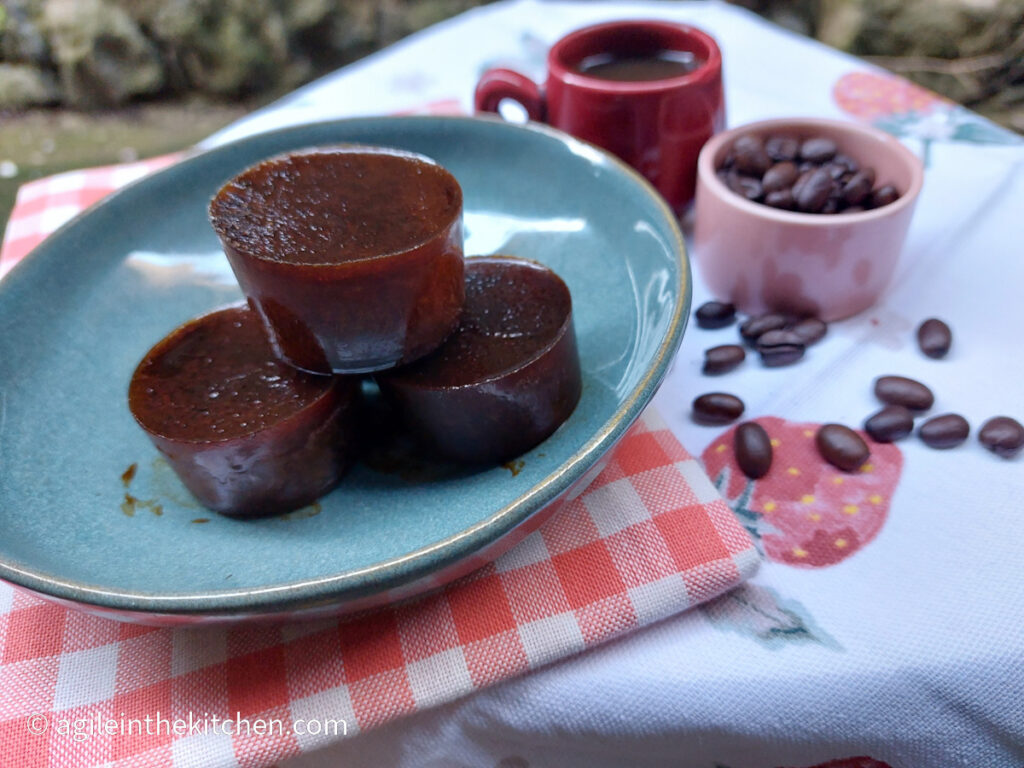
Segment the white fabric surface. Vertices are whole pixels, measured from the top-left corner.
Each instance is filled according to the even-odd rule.
[[[932,451],[914,438],[901,443],[905,464],[887,521],[876,539],[854,556],[828,568],[801,569],[770,561],[741,594],[530,675],[287,763],[287,768],[331,766],[667,766],[803,766],[845,756],[869,755],[897,766],[1024,766],[1024,546],[1017,532],[1024,519],[1024,457],[1003,462],[982,449],[973,436],[965,446],[950,452]],[[910,147],[929,156],[926,181],[895,282],[877,308],[831,327],[829,336],[796,367],[769,371],[752,362],[721,380],[699,375],[703,348],[735,339],[735,330],[708,332],[691,325],[670,376],[658,394],[660,409],[689,450],[698,455],[722,430],[695,426],[688,419],[689,402],[701,392],[723,389],[743,396],[749,417],[776,415],[795,421],[838,421],[857,426],[876,408],[869,385],[879,373],[900,373],[930,382],[938,395],[933,413],[960,411],[976,429],[989,416],[1006,413],[1024,421],[1024,325],[1020,312],[1024,267],[1019,231],[1024,205],[1024,143],[951,106],[897,125]],[[833,84],[848,72],[877,72],[862,62],[767,24],[752,15],[721,3],[582,3],[523,0],[476,9],[324,78],[210,138],[207,146],[274,127],[342,116],[389,113],[454,98],[469,112],[475,80],[486,66],[504,64],[539,77],[546,46],[573,28],[600,20],[635,17],[666,18],[692,23],[714,34],[723,49],[729,125],[786,114],[852,118],[833,100]],[[913,348],[913,327],[929,315],[951,323],[957,340],[949,359],[927,360]],[[693,306],[711,298],[696,274]]]

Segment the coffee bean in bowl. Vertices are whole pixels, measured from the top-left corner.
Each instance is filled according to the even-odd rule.
[[[875,188],[876,170],[871,167],[863,167],[850,156],[838,155],[838,143],[831,138],[821,135],[809,135],[799,142],[796,159],[786,159],[796,138],[769,134],[765,139],[753,132],[738,137],[718,170],[722,179],[731,190],[750,200],[779,208],[814,214],[841,213],[852,206],[861,209],[876,208],[895,202],[901,195],[891,183]],[[776,161],[773,155],[783,158]]]
[[[827,323],[857,314],[873,304],[891,281],[923,181],[922,161],[895,138],[875,128],[847,121],[806,118],[786,118],[752,123],[715,135],[705,145],[699,158],[693,242],[695,261],[707,286],[720,300],[732,302],[741,313],[759,315],[769,312],[814,315]],[[771,164],[760,176],[741,173],[733,147],[744,136],[758,137]],[[826,161],[819,160],[829,152],[810,146],[809,161],[800,153],[807,140],[817,138],[833,141],[837,151]],[[874,208],[893,194],[884,188],[891,187],[896,196],[890,203]],[[743,168],[757,167],[757,163],[742,163]]]

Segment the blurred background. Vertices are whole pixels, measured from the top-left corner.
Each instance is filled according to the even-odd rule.
[[[478,0],[0,0],[0,232],[5,224],[18,185],[30,179],[73,168],[137,159],[182,149],[255,108],[320,75],[344,65],[416,31],[482,3]],[[1024,0],[734,0],[738,4],[784,26],[888,68],[969,107],[1012,130],[1024,134]]]

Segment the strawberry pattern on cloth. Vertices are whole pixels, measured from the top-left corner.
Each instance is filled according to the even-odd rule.
[[[767,475],[759,480],[748,479],[738,467],[732,448],[735,428],[730,429],[711,442],[702,457],[709,476],[769,559],[794,566],[815,568],[833,565],[851,556],[874,539],[885,522],[902,467],[902,454],[895,444],[872,444],[870,460],[851,474],[838,470],[819,456],[814,439],[820,424],[791,422],[775,417],[761,417],[753,420],[765,429],[773,447],[773,464]]]
[[[931,146],[934,141],[961,142],[981,144],[1012,144],[1018,141],[1015,135],[1004,129],[996,126],[961,106],[933,92],[897,76],[875,72],[856,71],[845,74],[836,81],[833,87],[833,96],[838,106],[845,112],[896,136],[920,139],[923,146],[923,156],[926,166],[930,164]]]

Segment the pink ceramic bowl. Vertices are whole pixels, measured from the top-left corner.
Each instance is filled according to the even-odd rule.
[[[695,258],[706,284],[718,298],[732,302],[741,310],[752,315],[772,311],[815,315],[828,322],[853,315],[874,304],[888,284],[895,269],[923,181],[923,168],[919,159],[892,136],[872,128],[842,121],[810,118],[789,118],[756,122],[718,134],[705,145],[699,156],[695,211]],[[887,206],[851,214],[813,214],[781,210],[747,200],[726,187],[716,174],[735,139],[745,135],[785,134],[805,138],[820,134],[836,141],[839,151],[876,170],[876,187],[892,183],[901,197]]]

